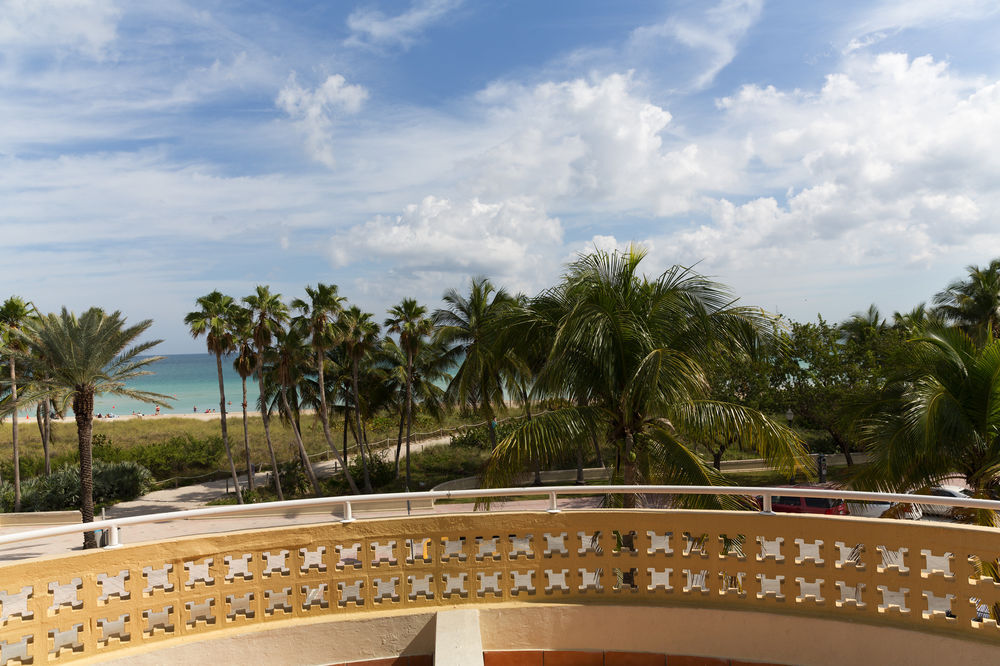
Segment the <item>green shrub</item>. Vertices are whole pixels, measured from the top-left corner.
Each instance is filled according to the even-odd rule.
[[[471,447],[489,450],[491,445],[488,428],[488,424],[466,429],[452,435],[450,443],[453,446]],[[496,433],[497,442],[501,441],[521,425],[523,418],[513,418],[498,423]]]
[[[65,465],[54,470],[51,475],[30,478],[21,483],[23,511],[53,511],[79,508],[80,479],[78,466]],[[143,466],[131,461],[114,462],[110,463],[100,460],[93,460],[93,497],[96,505],[134,499],[148,491],[152,481],[151,473]],[[0,487],[0,501],[3,511],[9,512],[13,510],[13,487],[5,482]]]
[[[369,476],[372,486],[376,488],[390,484],[395,480],[395,467],[386,450],[376,450],[367,455],[369,470]],[[361,486],[363,478],[363,463],[360,455],[355,455],[349,460],[348,467],[357,484]]]
[[[278,470],[282,491],[284,495],[293,496],[307,491],[309,487],[309,482],[304,469],[300,460],[297,458],[289,461],[278,463]],[[269,487],[276,492],[273,474],[269,478]]]
[[[103,435],[94,435],[93,458],[108,462],[134,462],[146,467],[156,479],[164,480],[173,477],[214,470],[219,466],[225,448],[220,437],[214,437],[200,439],[189,435],[173,437],[166,441],[144,444],[125,449],[116,447],[109,438]]]

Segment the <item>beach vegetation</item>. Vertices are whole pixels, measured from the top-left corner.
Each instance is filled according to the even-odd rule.
[[[406,298],[391,309],[385,323],[388,332],[398,336],[399,346],[405,358],[404,379],[405,386],[403,416],[406,426],[405,444],[406,448],[406,463],[405,488],[409,492],[411,477],[410,449],[413,418],[413,391],[415,368],[415,360],[427,342],[433,330],[433,321],[426,316],[427,308],[421,305],[414,299]],[[397,478],[399,474],[398,460],[398,446],[395,469]]]
[[[34,307],[18,296],[11,296],[0,307],[0,332],[7,359],[10,381],[8,386],[9,400],[11,404],[12,432],[13,480],[14,497],[13,502],[13,511],[21,511],[21,483],[19,459],[20,455],[17,424],[19,407],[18,400],[17,361],[19,355],[23,355],[25,343],[19,333],[34,312]]]
[[[615,447],[614,477],[629,485],[664,483],[715,485],[725,483],[725,478],[696,453],[697,444],[710,435],[740,439],[780,471],[791,474],[807,465],[803,443],[787,426],[750,407],[711,398],[706,368],[716,354],[746,354],[750,343],[771,331],[770,321],[760,310],[737,305],[726,288],[686,268],[674,267],[651,279],[639,271],[645,252],[635,246],[623,252],[594,251],[571,264],[561,284],[504,313],[506,334],[501,339],[541,338],[549,349],[533,383],[532,399],[558,396],[572,401],[573,405],[527,420],[494,448],[483,480],[489,485],[504,486],[532,459],[543,459],[586,442],[592,429]],[[621,500],[627,507],[640,503],[639,494],[627,494]],[[692,501],[719,502],[709,496]]]
[[[260,397],[258,406],[261,416],[266,444],[272,470],[277,469],[278,465],[270,430],[270,407],[265,398],[264,358],[274,336],[288,318],[288,307],[281,301],[280,294],[273,294],[267,286],[258,285],[253,294],[243,298],[243,302],[250,314],[253,344],[256,355],[256,364],[255,371],[260,391]],[[279,478],[275,477],[276,490],[279,500],[284,498]]]
[[[291,306],[300,312],[298,320],[306,328],[310,342],[315,355],[315,368],[317,376],[317,409],[327,446],[345,471],[346,479],[353,494],[360,493],[354,477],[333,441],[330,425],[330,415],[327,398],[326,367],[326,350],[338,342],[340,317],[346,299],[338,294],[338,286],[319,283],[315,288],[307,285],[305,289],[307,299],[293,299]]]
[[[92,442],[94,396],[100,394],[120,395],[148,403],[168,404],[172,399],[168,396],[129,388],[128,381],[148,373],[148,366],[162,357],[147,355],[161,340],[136,341],[152,326],[152,320],[144,320],[129,326],[121,312],[108,313],[98,308],[91,308],[78,317],[64,308],[59,314],[52,313],[28,320],[20,332],[30,353],[44,369],[36,378],[36,400],[43,395],[57,398],[62,404],[71,404],[76,422],[79,459],[79,498],[83,522],[92,522],[94,517]],[[95,548],[97,543],[93,532],[84,532],[84,548]]]
[[[216,361],[220,400],[219,414],[222,437],[234,486],[240,486],[228,437],[224,380],[222,365],[222,357],[231,353],[235,350],[234,328],[240,319],[239,308],[232,297],[223,294],[217,290],[197,299],[196,303],[200,309],[187,314],[184,320],[194,338],[205,337],[207,347],[209,352],[215,355]]]

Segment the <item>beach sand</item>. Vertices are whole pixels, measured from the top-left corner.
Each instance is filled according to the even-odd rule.
[[[168,411],[161,411],[160,415],[151,414],[135,415],[129,414],[117,415],[113,418],[97,418],[95,413],[94,422],[126,421],[131,420],[167,419],[178,418],[205,421],[219,421],[219,412],[212,413],[194,412],[189,413]],[[227,411],[227,420],[234,419],[242,419],[242,410]],[[59,419],[52,419],[53,422],[75,422],[74,417],[70,415]],[[260,411],[247,411],[248,417],[260,417]],[[302,410],[302,415],[311,414],[313,410]],[[24,417],[21,417],[20,422],[24,423]],[[30,421],[34,421],[33,415]]]

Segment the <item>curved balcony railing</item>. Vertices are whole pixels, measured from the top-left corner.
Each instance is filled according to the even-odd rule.
[[[328,523],[189,537],[123,546],[117,536],[121,526],[199,517],[250,514],[263,506],[218,507],[57,527],[0,537],[1,544],[98,529],[108,530],[112,547],[51,558],[17,562],[0,567],[0,665],[108,656],[115,652],[228,629],[317,616],[342,617],[376,611],[435,609],[443,606],[513,602],[689,606],[800,615],[910,629],[1000,645],[998,564],[1000,531],[957,524],[770,513],[770,498],[778,494],[1000,510],[1000,502],[803,489],[644,486],[643,494],[719,494],[762,497],[763,511],[623,510],[562,510],[559,496],[635,492],[630,486],[568,486],[309,499],[265,505],[270,508],[340,507],[344,517]],[[375,502],[514,496],[547,496],[547,511],[458,513],[353,520],[353,508]]]

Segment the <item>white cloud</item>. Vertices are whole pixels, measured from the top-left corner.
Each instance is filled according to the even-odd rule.
[[[603,78],[542,83],[532,88],[497,82],[477,96],[496,132],[506,134],[502,140],[462,166],[469,172],[469,186],[474,192],[497,198],[520,192],[540,197],[551,205],[571,209],[635,211],[661,216],[689,211],[693,194],[702,186],[726,184],[732,171],[716,158],[711,140],[704,147],[666,135],[672,115],[635,91],[636,85],[631,75],[614,74]]]
[[[394,16],[387,16],[380,11],[371,9],[357,9],[348,16],[347,25],[353,34],[344,42],[351,46],[398,46],[405,49],[410,47],[424,30],[443,19],[462,4],[464,0],[416,0],[409,9],[402,13]]]
[[[864,13],[849,25],[847,45],[844,49],[846,53],[872,46],[892,35],[906,29],[936,27],[944,23],[955,21],[981,20],[1000,12],[1000,6],[993,0],[949,0],[945,2],[938,0],[886,0],[882,2],[867,4]]]
[[[549,261],[563,241],[560,220],[548,216],[543,209],[527,200],[513,199],[497,202],[484,202],[477,199],[456,201],[428,196],[418,204],[410,204],[398,217],[379,216],[335,235],[330,242],[331,257],[335,265],[344,266],[359,262],[386,261],[399,270],[414,274],[450,274],[453,281],[455,273],[467,275],[486,274],[508,279],[518,284],[537,283],[535,276],[548,273],[554,268]]]
[[[703,89],[711,84],[719,72],[733,60],[737,53],[739,43],[747,32],[759,20],[764,0],[723,0],[716,5],[705,8],[695,16],[672,16],[662,23],[640,27],[633,31],[625,47],[626,53],[636,58],[648,58],[648,53],[661,53],[665,43],[677,43],[692,51],[700,65],[690,84],[694,89]]]
[[[0,4],[0,44],[38,50],[68,50],[96,58],[102,57],[109,44],[114,41],[120,12],[113,0],[3,0]]]
[[[306,135],[307,149],[313,158],[329,167],[335,165],[331,133],[337,113],[350,114],[357,113],[368,96],[367,90],[360,85],[348,84],[343,76],[338,74],[330,76],[313,91],[299,85],[293,72],[276,99],[276,104],[298,123]]]
[[[960,249],[975,253],[975,248],[1000,240],[985,214],[1000,203],[1000,84],[952,74],[946,65],[929,57],[909,58],[903,54],[882,54],[874,57],[855,55],[817,91],[781,91],[771,87],[748,86],[719,102],[724,130],[752,147],[752,166],[742,174],[749,191],[788,188],[783,202],[771,196],[759,197],[737,206],[724,198],[704,198],[705,222],[660,238],[660,247],[669,247],[685,260],[704,258],[712,266],[740,270],[773,263],[786,273],[795,266],[805,269],[818,264],[841,265],[888,264],[922,266]]]

